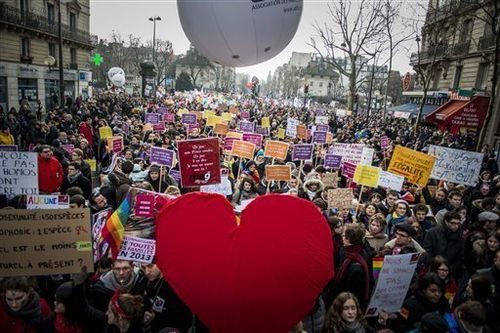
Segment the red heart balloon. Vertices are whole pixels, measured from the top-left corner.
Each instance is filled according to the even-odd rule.
[[[259,197],[249,204],[241,214],[239,227],[231,204],[221,195],[196,192],[184,195],[168,204],[157,217],[156,254],[157,263],[164,276],[181,298],[212,332],[231,333],[259,332],[286,333],[312,310],[315,300],[326,284],[333,276],[333,248],[330,230],[323,216],[312,202],[286,195],[268,195]]]

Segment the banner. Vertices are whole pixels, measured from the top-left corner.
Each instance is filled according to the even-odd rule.
[[[300,124],[300,121],[292,118],[288,118],[287,123],[286,132],[286,136],[293,138],[295,138],[297,135],[297,126],[301,125]]]
[[[424,187],[426,186],[436,159],[435,157],[407,148],[398,145],[395,148],[387,171],[404,176],[410,182],[418,185]]]
[[[264,154],[265,157],[269,157],[278,159],[285,160],[287,155],[289,146],[291,144],[279,141],[268,140],[266,143]]]
[[[318,144],[325,144],[326,142],[326,140],[327,132],[319,131],[314,131],[312,139],[312,142]]]
[[[20,195],[37,194],[39,193],[38,184],[38,154],[29,152],[0,151],[0,194],[11,195]]]
[[[478,181],[484,154],[480,153],[431,145],[428,154],[437,158],[431,173],[431,178],[435,179],[448,181],[458,184],[464,184],[470,186],[475,186]]]
[[[379,181],[380,173],[381,169],[380,168],[362,164],[358,164],[354,173],[353,180],[358,184],[371,187],[377,187]]]
[[[120,251],[116,259],[123,260],[128,260],[148,264],[152,263],[155,254],[156,246],[156,241],[153,239],[148,239],[125,235],[122,244]]]
[[[270,126],[270,118],[268,117],[262,117],[261,122],[261,127],[264,128],[269,128]]]
[[[92,232],[90,222],[90,210],[86,209],[28,210],[16,209],[0,210],[0,270],[0,276],[17,276],[48,275],[77,273],[81,271],[81,267],[86,266],[89,271],[93,271]]]
[[[182,187],[195,187],[203,185],[217,184],[221,182],[220,173],[219,138],[208,138],[206,139],[199,139],[178,141],[178,156]]]
[[[366,316],[375,316],[382,311],[389,313],[399,312],[405,299],[417,265],[419,254],[414,254],[394,255],[389,255],[385,256],[382,268],[379,274],[378,279],[367,309]]]
[[[361,162],[364,144],[361,144],[335,143],[328,151],[329,154],[333,154],[342,156],[342,164],[347,162],[351,163],[355,165]]]
[[[351,209],[353,206],[353,198],[354,200],[352,189],[348,188],[337,188],[328,190],[327,195],[328,208],[336,208],[340,210],[345,209]]]
[[[111,127],[107,126],[103,127],[100,127],[99,130],[100,139],[103,140],[104,140],[113,136],[113,133]]]
[[[26,206],[28,210],[39,209],[69,209],[69,195],[28,195],[26,198]]]
[[[255,123],[247,121],[241,121],[240,124],[240,130],[243,132],[252,133],[254,132],[255,124]]]
[[[242,141],[236,140],[238,141],[233,141],[232,146],[231,155],[252,160],[254,156],[255,149],[255,145],[253,143],[249,142]]]
[[[288,165],[266,165],[265,168],[265,176],[267,181],[290,181],[291,177],[291,167]]]
[[[379,183],[378,181],[378,186],[385,187],[399,192],[402,188],[402,186],[404,182],[404,177],[402,176],[396,175],[386,171],[382,170],[380,174]]]
[[[357,166],[351,163],[347,162],[345,163],[343,163],[342,170],[342,175],[350,179],[353,179],[355,173],[356,167]]]
[[[153,164],[157,164],[162,166],[166,166],[170,168],[173,166],[173,161],[175,152],[172,150],[167,149],[153,146],[151,149],[150,158],[150,162]]]
[[[314,149],[314,145],[312,144],[295,144],[293,147],[292,159],[293,161],[300,160],[312,160],[313,153]]]
[[[250,142],[254,144],[256,147],[257,148],[261,149],[260,148],[262,145],[263,138],[261,134],[247,133],[243,133],[242,137],[242,141]]]
[[[330,154],[326,154],[325,156],[324,163],[324,167],[326,168],[335,169],[339,169],[341,164],[342,158],[342,156],[338,155]]]

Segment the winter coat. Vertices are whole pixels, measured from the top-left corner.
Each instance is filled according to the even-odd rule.
[[[87,124],[86,122],[82,122],[79,127],[79,133],[83,135],[88,142],[91,147],[93,146],[94,142],[94,138],[93,131],[92,127]]]
[[[378,253],[384,246],[389,240],[389,237],[383,232],[374,235],[367,231],[365,237],[366,240],[369,245]]]
[[[14,138],[12,134],[1,132],[0,133],[0,144],[11,145],[15,144]]]
[[[412,238],[412,243],[410,246],[414,248],[417,252],[417,253],[421,254],[426,252],[424,248],[416,241],[413,239]],[[385,248],[392,250],[393,250],[396,245],[396,239],[393,239],[391,240],[385,244]]]
[[[66,176],[63,181],[61,189],[61,193],[66,194],[68,188],[73,187],[78,187],[83,190],[83,195],[85,199],[89,199],[92,191],[91,184],[90,180],[87,178],[80,172],[78,176],[72,181],[70,177],[71,176]]]
[[[118,207],[125,198],[131,186],[131,182],[127,175],[121,172],[115,171],[113,173],[117,178],[118,180],[117,184],[113,184],[116,188],[116,196],[115,194],[116,203]]]
[[[302,319],[303,326],[303,330],[309,333],[321,333],[324,325],[326,312],[325,304],[321,296],[320,296],[316,302],[313,310],[306,318]]]
[[[321,198],[321,193],[324,188],[324,185],[322,181],[318,179],[313,178],[304,182],[303,187],[303,192],[298,194],[300,197],[310,201],[312,201],[317,198]],[[310,185],[314,183],[318,184],[317,188],[315,192],[310,191]]]
[[[399,216],[395,213],[393,213],[386,216],[386,226],[384,231],[388,234],[389,238],[392,238],[395,232],[395,228],[397,224],[404,223],[406,223],[408,219],[408,216]]]
[[[461,231],[451,232],[446,226],[438,225],[438,226],[431,228],[427,233],[424,239],[423,247],[428,254],[429,263],[435,257],[439,255],[447,258],[450,263],[450,270],[452,275],[456,277],[460,270],[464,259],[464,251],[465,243],[461,236]]]
[[[63,169],[61,164],[54,156],[49,159],[45,159],[38,155],[38,173],[39,191],[42,193],[52,193],[60,191],[61,186],[64,178],[64,174]]]
[[[39,333],[42,329],[43,321],[50,315],[51,311],[46,301],[35,292],[33,292],[32,297],[24,307],[20,311],[13,312],[6,303],[4,297],[0,303],[0,332],[5,333]]]
[[[422,193],[424,197],[426,204],[430,206],[432,214],[435,215],[441,210],[445,208],[447,204],[447,200],[440,201],[436,200],[431,194],[428,188],[424,187],[422,190]]]
[[[396,320],[393,327],[394,327],[396,332],[406,332],[417,327],[423,315],[432,312],[438,312],[442,315],[451,312],[449,304],[447,300],[443,295],[437,304],[432,303],[426,299],[421,291],[417,291],[416,295],[412,296],[405,300]]]

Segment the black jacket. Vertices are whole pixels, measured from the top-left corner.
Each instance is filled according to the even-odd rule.
[[[451,312],[448,302],[443,294],[440,301],[436,304],[429,302],[424,296],[421,291],[417,291],[416,295],[412,296],[405,300],[396,320],[393,327],[396,332],[406,332],[417,327],[421,320],[422,316],[428,313],[437,311],[442,315],[448,312]]]
[[[81,174],[72,182],[70,181],[69,176],[64,177],[64,178],[61,189],[61,193],[66,194],[68,188],[73,187],[78,187],[82,189],[84,198],[89,200],[91,193],[92,190],[91,185],[91,181],[82,174]]]
[[[459,274],[463,264],[465,243],[462,238],[462,234],[460,230],[456,232],[452,232],[445,226],[439,225],[432,228],[426,233],[424,240],[423,247],[426,251],[428,255],[429,264],[433,258],[439,255],[447,258],[450,263],[451,274],[455,277]]]

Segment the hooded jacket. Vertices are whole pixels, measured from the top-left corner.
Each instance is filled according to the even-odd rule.
[[[308,200],[312,201],[317,198],[321,198],[321,193],[324,188],[324,185],[322,181],[318,179],[312,178],[313,179],[309,179],[304,183],[303,188],[303,193],[301,193],[301,197]],[[310,185],[312,184],[318,184],[318,188],[314,192],[310,190]]]

